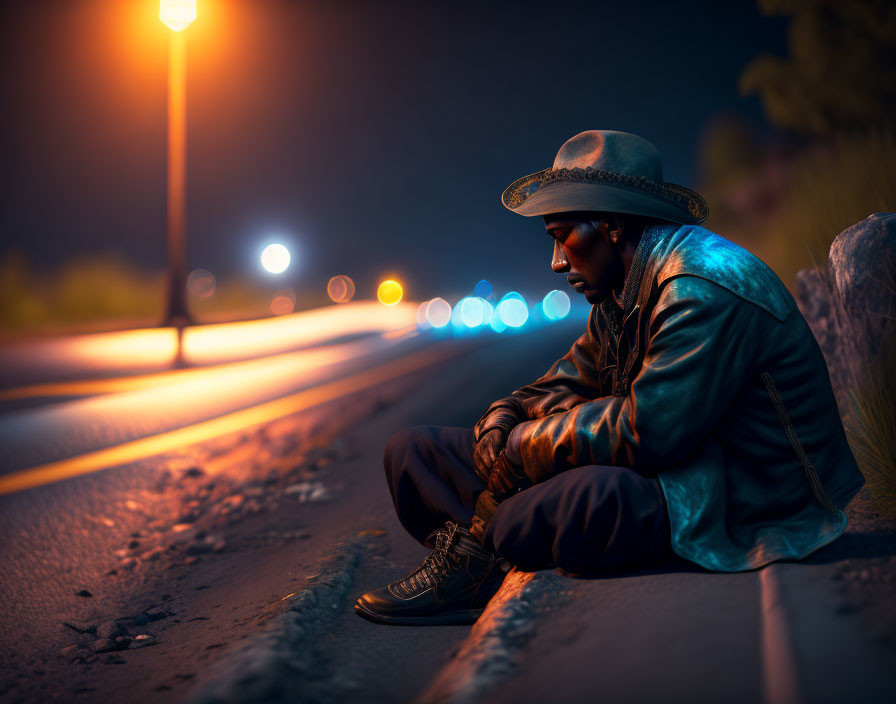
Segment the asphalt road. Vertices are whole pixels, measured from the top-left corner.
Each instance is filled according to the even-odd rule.
[[[471,425],[489,402],[540,375],[580,334],[582,320],[541,328],[531,334],[400,341],[389,348],[398,357],[395,375],[356,394],[336,394],[298,413],[181,448],[0,497],[0,550],[4,567],[0,608],[3,701],[34,701],[52,698],[107,701],[179,699],[227,647],[257,631],[282,597],[296,590],[340,538],[365,530],[385,530],[380,564],[366,589],[407,572],[427,552],[403,535],[393,516],[381,469],[382,448],[393,431],[418,423]],[[150,417],[134,431],[144,397],[159,390],[138,389],[33,409],[4,418],[30,449],[6,457],[7,472],[41,461],[168,429]],[[64,648],[83,645],[90,651],[99,637],[97,626],[115,620],[126,623],[130,637],[142,630],[158,638],[158,646],[102,654],[86,663]],[[434,642],[429,650],[416,647],[404,657],[430,657],[413,672],[423,679],[439,665],[445,652]],[[47,427],[67,432],[62,418],[79,428],[73,444],[42,436]],[[178,394],[178,422],[188,422],[190,394]],[[358,369],[330,365],[331,374],[318,374],[317,384]],[[424,683],[411,677],[398,681],[407,693]],[[428,363],[415,372],[406,361],[426,354]],[[255,369],[252,401],[265,400]],[[386,362],[361,372],[360,379],[373,379]],[[352,628],[369,626],[352,615]],[[366,633],[379,639],[388,634],[377,629]],[[394,646],[403,651],[408,633]],[[371,565],[363,565],[358,575],[368,575]],[[468,629],[449,629],[462,638]],[[192,406],[207,408],[201,397]]]
[[[397,525],[381,470],[382,449],[392,432],[416,424],[470,425],[490,402],[540,375],[579,336],[583,319],[509,336],[477,336],[453,342],[414,339],[389,347],[398,362],[385,377],[371,371],[384,366],[334,368],[317,380],[324,385],[370,379],[360,392],[321,394],[298,411],[103,469],[0,496],[0,554],[4,566],[0,604],[0,701],[193,702],[205,684],[267,632],[340,541],[362,535],[360,556],[341,600],[321,606],[329,616],[323,631],[270,669],[270,681],[293,682],[300,673],[300,687],[267,701],[402,702],[417,699],[441,671],[451,686],[466,678],[462,653],[478,651],[501,663],[500,674],[459,701],[735,701],[740,702],[885,701],[893,686],[893,646],[871,639],[858,613],[849,613],[831,589],[831,577],[851,551],[886,560],[894,552],[891,538],[849,545],[805,565],[783,565],[766,574],[715,575],[676,562],[648,572],[581,581],[548,573],[509,629],[480,633],[467,627],[413,629],[381,627],[359,619],[350,610],[354,596],[409,573],[427,553]],[[105,442],[134,442],[132,430],[110,432],[117,414],[100,415]],[[126,642],[138,635],[151,646],[135,649]],[[170,427],[152,426],[143,433],[168,432]],[[206,423],[203,413],[181,422]],[[110,633],[125,639],[116,646],[106,638]],[[416,366],[404,362],[435,354]],[[132,428],[130,416],[122,414],[122,426]],[[307,392],[302,381],[292,391]]]

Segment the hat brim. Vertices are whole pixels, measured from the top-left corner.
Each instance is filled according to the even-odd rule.
[[[511,211],[528,217],[562,212],[581,211],[598,211],[645,216],[667,220],[681,224],[697,224],[708,218],[709,210],[705,200],[697,193],[684,187],[669,183],[659,184],[603,172],[575,169],[588,177],[573,174],[569,179],[561,177],[549,168],[514,181],[502,194],[502,203]]]

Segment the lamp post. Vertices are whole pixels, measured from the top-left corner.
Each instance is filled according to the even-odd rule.
[[[185,37],[182,33],[196,18],[196,0],[160,0],[159,18],[172,31],[169,40],[168,91],[167,215],[168,298],[165,324],[181,329],[191,322],[186,300],[185,201],[186,169],[186,92]]]

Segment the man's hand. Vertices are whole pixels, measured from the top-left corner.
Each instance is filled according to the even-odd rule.
[[[496,500],[501,501],[515,494],[522,489],[530,487],[531,483],[523,471],[522,467],[511,462],[506,449],[500,453],[491,470],[488,480],[488,490]]]
[[[475,471],[482,481],[488,483],[492,468],[505,445],[505,433],[499,428],[494,428],[483,435],[478,442],[474,444],[474,450],[473,455]]]

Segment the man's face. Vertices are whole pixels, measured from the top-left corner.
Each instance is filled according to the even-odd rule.
[[[609,226],[595,214],[562,213],[544,216],[546,230],[555,242],[551,267],[555,273],[566,273],[568,281],[577,292],[583,294],[589,303],[596,304],[608,296],[611,290],[620,286],[624,280],[624,266],[619,249],[611,244],[609,238]]]

